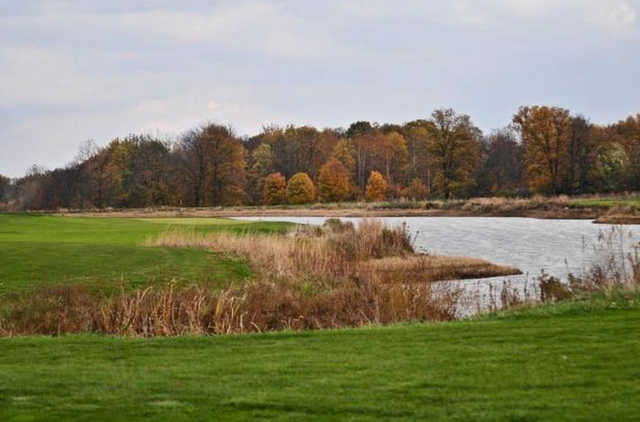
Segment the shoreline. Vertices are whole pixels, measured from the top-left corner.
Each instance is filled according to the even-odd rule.
[[[61,209],[24,212],[71,216],[104,217],[135,217],[139,218],[152,217],[285,217],[515,217],[545,219],[571,219],[594,220],[594,223],[609,224],[640,224],[640,199],[634,196],[604,197],[597,196],[581,197],[570,197],[566,196],[548,197],[535,196],[530,198],[483,197],[466,199],[410,201],[402,200],[371,202],[312,203],[300,205],[242,205],[197,207],[171,206],[151,206],[144,208],[97,208]]]
[[[158,218],[179,217],[183,218],[214,217],[222,218],[229,217],[434,217],[503,217],[549,219],[570,219],[593,220],[597,224],[640,224],[640,216],[620,214],[610,215],[590,209],[575,208],[542,210],[493,211],[453,209],[378,209],[346,208],[339,209],[321,208],[265,208],[235,207],[233,208],[150,208],[140,209],[51,211],[42,213],[64,216],[114,218],[122,217],[149,218]]]

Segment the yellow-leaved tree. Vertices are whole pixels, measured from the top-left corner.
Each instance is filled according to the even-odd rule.
[[[385,179],[382,174],[376,171],[372,171],[369,177],[366,187],[366,191],[365,196],[368,201],[380,201],[384,200],[387,187],[387,183]]]
[[[291,177],[287,185],[287,194],[288,202],[292,204],[302,204],[312,202],[315,196],[315,188],[312,181],[308,175],[303,172],[299,172]]]

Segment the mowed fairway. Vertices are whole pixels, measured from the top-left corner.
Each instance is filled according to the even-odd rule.
[[[37,285],[75,283],[110,289],[124,285],[127,289],[155,283],[163,283],[173,280],[190,283],[205,282],[223,282],[243,279],[249,276],[249,268],[242,260],[232,259],[202,250],[171,248],[153,248],[142,246],[148,237],[172,230],[185,230],[208,231],[222,230],[237,232],[249,231],[270,232],[284,231],[292,225],[285,223],[254,223],[223,219],[191,219],[187,218],[161,219],[93,218],[48,216],[42,215],[0,215],[0,292],[30,288]]]
[[[278,420],[350,420],[354,421],[409,420],[543,421],[556,420],[640,420],[640,307],[637,296],[629,307],[619,300],[615,306],[562,305],[476,321],[405,325],[383,328],[211,337],[190,337],[145,339],[90,336],[0,339],[0,421],[45,420],[49,421],[222,420],[251,420],[269,417]]]

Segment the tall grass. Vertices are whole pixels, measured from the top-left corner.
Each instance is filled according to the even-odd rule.
[[[386,324],[404,321],[441,321],[454,319],[460,292],[428,284],[410,285],[398,285],[350,282],[324,293],[309,294],[300,289],[276,283],[256,282],[245,286],[216,290],[202,286],[177,290],[173,284],[163,287],[151,287],[131,293],[124,292],[110,297],[93,295],[81,286],[62,286],[54,288],[43,288],[29,295],[22,296],[0,322],[0,334],[7,335],[59,334],[93,332],[115,335],[146,336],[166,336],[188,334],[222,334],[258,332],[287,329],[291,330],[354,327],[372,324]]]
[[[387,227],[379,220],[364,220],[356,227],[351,223],[342,223],[338,220],[329,220],[324,228],[310,227],[302,227],[286,236],[278,235],[265,235],[248,233],[236,235],[221,233],[202,234],[193,232],[173,231],[147,241],[147,246],[178,247],[199,247],[217,252],[238,255],[247,259],[259,278],[298,286],[307,280],[325,288],[332,288],[361,275],[360,264],[366,260],[388,257],[407,257],[414,254],[412,243],[408,232],[404,226],[392,228]]]

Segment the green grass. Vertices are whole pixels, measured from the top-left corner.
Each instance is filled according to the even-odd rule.
[[[280,232],[290,227],[288,223],[258,222],[243,222],[225,219],[196,219],[182,218],[144,219],[64,217],[37,215],[5,214],[0,216],[0,292],[27,289],[39,284],[81,283],[111,289],[123,284],[131,288],[174,280],[181,282],[212,282],[219,283],[243,279],[249,276],[249,269],[245,262],[202,250],[171,248],[150,248],[142,246],[146,238],[169,230],[226,231]]]
[[[601,208],[624,207],[631,207],[635,209],[640,209],[640,197],[613,197],[611,198],[578,199],[570,201],[571,206],[581,208]]]
[[[78,336],[55,338],[0,338],[0,421],[55,420],[113,421],[118,420],[248,420],[272,418],[280,420],[474,420],[478,421],[619,420],[639,420],[640,409],[640,296],[631,298],[556,305],[459,322],[434,324],[408,324],[384,328],[213,337],[188,337],[143,339]]]

